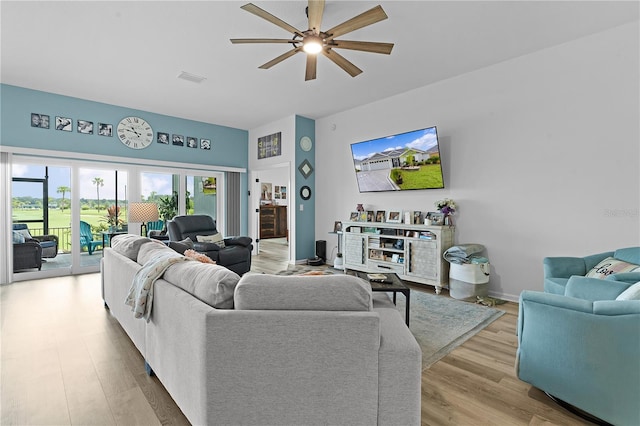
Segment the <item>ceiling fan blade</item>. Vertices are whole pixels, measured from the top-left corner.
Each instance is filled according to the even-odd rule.
[[[297,48],[290,50],[283,54],[264,64],[259,67],[261,69],[268,69],[277,64],[288,58],[301,51],[303,47],[297,47]]]
[[[349,61],[345,58],[334,51],[330,49],[325,49],[327,50],[322,50],[322,54],[328,58],[336,64],[353,77],[354,77],[362,73],[362,70]]]
[[[356,30],[383,20],[388,18],[388,17],[380,5],[379,5],[361,14],[338,25],[326,31],[325,31],[328,35],[327,41],[339,36]]]
[[[324,0],[308,0],[308,12],[309,29],[314,31],[318,35],[321,31],[321,26],[325,2]]]
[[[298,43],[301,41],[297,41],[290,39],[276,39],[256,38],[248,38],[244,39],[229,39],[233,44],[256,43]]]
[[[307,54],[306,67],[305,77],[305,81],[313,80],[316,79],[317,59],[317,55],[313,54]]]
[[[394,45],[393,43],[371,42],[357,41],[337,40],[333,40],[328,47],[334,48],[338,48],[361,51],[383,54],[390,54]]]
[[[278,26],[292,33],[297,34],[301,37],[304,37],[301,31],[266,11],[258,7],[251,3],[247,4],[241,7],[241,8]]]

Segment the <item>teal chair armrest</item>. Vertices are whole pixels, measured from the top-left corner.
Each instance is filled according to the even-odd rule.
[[[623,282],[578,276],[572,276],[569,280],[565,289],[565,296],[591,301],[604,300],[615,300],[617,296],[628,288],[630,284]]]
[[[625,282],[631,284],[633,284],[640,281],[640,272],[628,272],[624,273],[620,273],[609,275],[605,280],[620,281]]]
[[[584,258],[572,257],[547,257],[543,259],[544,273],[544,278],[568,278],[573,275],[584,275],[587,273]]]

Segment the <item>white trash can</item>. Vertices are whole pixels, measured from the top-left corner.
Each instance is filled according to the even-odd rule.
[[[488,292],[490,269],[490,265],[487,260],[486,262],[470,263],[461,264],[453,263],[450,264],[449,280],[449,286],[450,296],[457,299],[474,299],[478,296],[487,296]]]

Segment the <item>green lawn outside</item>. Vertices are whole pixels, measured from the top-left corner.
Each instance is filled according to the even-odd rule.
[[[419,170],[412,171],[406,170],[401,170],[401,172],[403,183],[399,185],[402,190],[413,189],[435,188],[439,188],[443,187],[442,173],[440,164],[435,164],[431,165],[422,165]]]

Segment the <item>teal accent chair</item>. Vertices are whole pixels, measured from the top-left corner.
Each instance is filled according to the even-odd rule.
[[[547,293],[559,294],[564,295],[566,286],[571,276],[584,276],[595,266],[607,257],[610,257],[630,263],[640,265],[640,247],[629,247],[583,257],[547,257],[543,259],[544,275],[544,291]],[[640,272],[632,272],[609,275],[606,280],[611,280],[624,281],[630,283],[634,283],[640,281]]]
[[[80,240],[81,250],[86,247],[89,254],[91,256],[96,248],[103,245],[102,240],[95,240],[90,226],[87,222],[80,221]]]
[[[519,379],[530,384],[551,396],[599,419],[614,425],[640,425],[640,300],[615,300],[620,294],[640,279],[637,272],[622,273],[611,275],[604,279],[581,277],[603,259],[610,256],[635,264],[640,263],[640,248],[634,247],[582,258],[556,258],[552,261],[545,260],[545,292],[523,291],[520,297],[518,324],[518,346],[516,360],[516,372]],[[554,278],[562,278],[562,293],[557,285],[548,285],[546,272],[554,272]],[[568,279],[558,276],[573,273]]]

